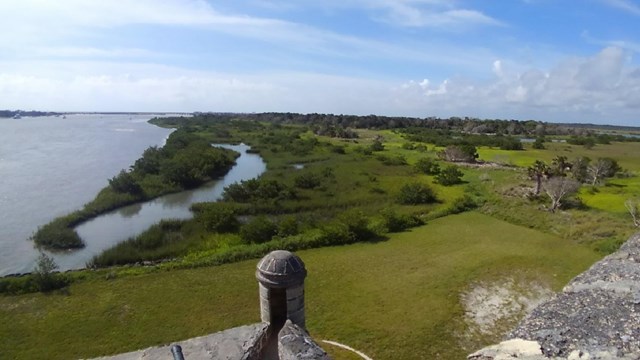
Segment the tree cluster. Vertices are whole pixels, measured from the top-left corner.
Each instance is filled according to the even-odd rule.
[[[592,162],[588,157],[579,157],[570,162],[566,156],[556,156],[548,166],[544,161],[536,160],[532,165],[527,168],[527,173],[530,178],[536,181],[536,186],[533,195],[538,196],[543,189],[552,201],[550,210],[554,211],[560,207],[563,199],[577,192],[582,183],[588,183],[593,186],[601,183],[604,179],[613,177],[621,169],[616,160],[609,158],[600,158]]]

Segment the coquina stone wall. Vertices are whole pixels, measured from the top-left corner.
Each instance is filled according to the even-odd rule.
[[[477,360],[519,359],[531,360],[550,359],[640,359],[640,233],[630,238],[618,251],[606,257],[572,280],[562,291],[549,301],[540,305],[521,322],[508,336],[508,340],[497,345],[491,346],[469,355],[468,359]]]

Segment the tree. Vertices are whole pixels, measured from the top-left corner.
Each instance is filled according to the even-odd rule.
[[[138,195],[142,193],[142,189],[134,177],[131,173],[122,169],[118,175],[108,180],[110,187],[115,191],[119,193],[125,193],[133,195]]]
[[[567,172],[571,170],[572,164],[568,160],[567,156],[556,156],[552,161],[550,171],[553,176],[566,176]]]
[[[380,213],[383,219],[384,225],[389,232],[399,232],[409,228],[424,224],[422,220],[416,216],[404,214],[399,214],[391,208],[384,208]]]
[[[421,173],[429,175],[434,175],[439,173],[440,172],[440,168],[438,163],[433,159],[428,157],[426,157],[418,160],[415,165],[415,168]]]
[[[131,167],[133,171],[139,173],[143,175],[150,174],[158,174],[160,171],[160,166],[161,162],[164,158],[164,155],[161,149],[156,146],[153,146],[148,148],[143,152],[142,157],[135,161],[134,165]]]
[[[279,227],[272,221],[265,216],[258,216],[240,228],[240,238],[246,243],[263,243],[272,239],[272,237],[276,235]]]
[[[433,203],[437,201],[434,191],[427,185],[423,183],[417,182],[412,182],[414,183],[409,183],[402,186],[398,194],[397,199],[399,203],[407,205],[415,205],[420,204]]]
[[[640,200],[636,199],[628,199],[625,203],[625,207],[629,212],[632,217],[633,222],[636,227],[640,227]]]
[[[620,166],[618,164],[616,160],[609,158],[599,158],[596,162],[589,166],[587,170],[591,180],[591,184],[594,186],[605,178],[613,177],[620,170]]]
[[[198,221],[203,224],[207,231],[223,233],[235,231],[238,227],[239,223],[236,217],[237,213],[236,209],[229,205],[221,203],[213,203],[208,205],[197,217]]]
[[[377,139],[376,138],[372,144],[371,143],[370,150],[375,151],[382,151],[384,150],[384,146],[381,140]]]
[[[54,271],[58,268],[58,267],[54,260],[45,253],[41,251],[36,263],[36,266],[33,273],[33,277],[38,290],[44,292],[51,291],[66,285],[66,283],[60,279]]]
[[[532,145],[533,149],[545,149],[544,140],[545,139],[541,137],[537,137]]]
[[[312,189],[321,185],[322,183],[322,178],[319,174],[310,172],[306,172],[295,177],[294,179],[294,183],[296,187],[304,189]]]
[[[591,160],[587,157],[582,156],[575,159],[572,164],[571,170],[571,174],[576,181],[583,183],[587,181],[589,176],[588,168]]]
[[[542,187],[542,178],[549,176],[550,168],[542,161],[536,160],[533,165],[527,168],[527,172],[529,177],[536,180],[536,184],[535,195],[539,195]]]
[[[463,172],[459,170],[457,166],[451,166],[447,167],[439,172],[436,176],[436,180],[440,185],[448,186],[462,183]]]
[[[562,205],[562,200],[571,195],[576,193],[580,187],[580,183],[572,179],[565,177],[551,177],[544,185],[544,189],[547,195],[548,195],[552,202],[550,209],[552,213]]]

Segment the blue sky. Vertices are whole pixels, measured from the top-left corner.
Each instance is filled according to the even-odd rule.
[[[640,1],[626,0],[261,0],[57,0],[2,0],[3,30],[0,34],[0,108],[69,111],[218,111],[247,112],[278,111],[415,116],[463,116],[640,125]]]

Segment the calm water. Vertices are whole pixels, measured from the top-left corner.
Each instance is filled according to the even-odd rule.
[[[61,267],[66,269],[81,268],[96,254],[122,241],[139,234],[161,219],[186,219],[193,216],[189,209],[192,203],[218,200],[227,185],[244,180],[257,177],[267,168],[260,155],[245,153],[249,146],[242,145],[216,145],[237,151],[242,155],[236,159],[236,165],[221,179],[209,183],[197,189],[164,196],[148,202],[125,207],[101,216],[80,225],[76,229],[81,238],[85,241],[86,247],[81,250],[64,255],[57,255],[56,260]]]
[[[99,190],[108,184],[107,180],[132,164],[147,147],[164,143],[171,130],[160,128],[146,123],[150,116],[83,115],[71,115],[64,119],[60,117],[48,117],[13,119],[0,119],[0,275],[32,271],[37,254],[28,238],[38,227],[57,217],[77,209],[92,199]],[[82,267],[92,253],[112,244],[124,234],[137,234],[145,225],[136,223],[140,219],[149,220],[157,214],[167,214],[160,209],[171,209],[170,217],[187,217],[187,203],[216,197],[214,189],[210,193],[203,189],[188,193],[175,194],[154,202],[152,206],[132,206],[105,217],[109,218],[121,216],[124,220],[120,222],[111,222],[101,219],[78,227],[82,237],[86,236],[87,249],[72,253],[55,255],[56,260],[62,269]],[[261,172],[264,165],[261,161],[251,166]],[[224,186],[213,183],[208,187]],[[239,169],[233,168],[232,173],[237,174]]]

